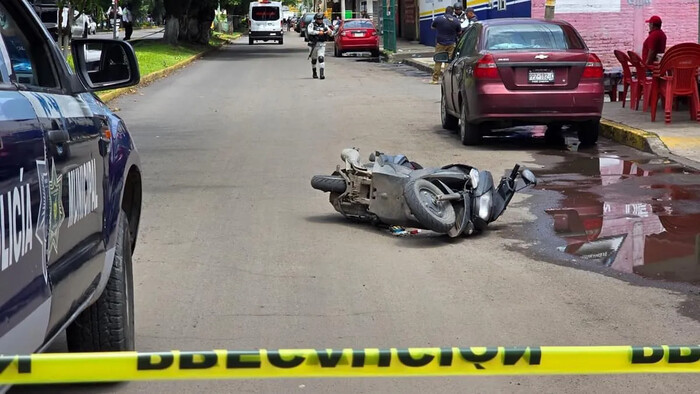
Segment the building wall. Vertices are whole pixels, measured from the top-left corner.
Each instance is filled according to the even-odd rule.
[[[618,63],[613,54],[615,49],[636,51],[641,54],[642,45],[648,33],[648,28],[644,21],[653,15],[661,16],[663,23],[662,28],[667,36],[667,48],[680,42],[698,42],[698,0],[556,0],[555,18],[569,22],[579,31],[589,48],[599,56],[606,67],[618,67]],[[545,0],[532,0],[532,17],[543,18]]]

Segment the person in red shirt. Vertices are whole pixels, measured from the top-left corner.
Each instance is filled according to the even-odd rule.
[[[661,29],[662,22],[660,17],[655,15],[646,21],[649,25],[649,34],[643,44],[642,59],[646,64],[652,64],[656,62],[657,55],[664,53],[666,48],[666,42],[667,38],[665,34]]]

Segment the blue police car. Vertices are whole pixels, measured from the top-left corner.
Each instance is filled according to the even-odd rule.
[[[134,349],[133,284],[131,256],[137,237],[141,206],[141,176],[139,160],[133,141],[121,120],[91,92],[134,85],[140,81],[138,66],[132,47],[128,43],[112,40],[73,40],[72,49],[74,72],[26,0],[0,0],[0,354],[24,354],[43,350],[60,332],[66,331],[70,351],[117,351]]]

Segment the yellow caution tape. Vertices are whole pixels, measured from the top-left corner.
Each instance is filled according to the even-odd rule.
[[[0,356],[0,384],[25,384],[190,379],[249,379],[296,378],[381,377],[471,375],[523,375],[590,374],[669,373],[700,373],[700,346],[655,346],[645,347],[623,346],[561,347],[507,347],[351,349],[301,349],[236,351],[220,350],[196,352],[173,351],[152,353],[135,352],[41,354],[22,356]]]

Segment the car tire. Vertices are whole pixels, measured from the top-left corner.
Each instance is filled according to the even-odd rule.
[[[374,57],[380,57],[380,51],[378,49],[374,49],[372,50],[371,51],[371,56]]]
[[[253,38],[249,38],[249,45],[253,45],[254,43],[254,42]]]
[[[545,141],[548,145],[560,145],[564,143],[564,138],[562,132],[562,124],[548,124],[544,135]]]
[[[599,136],[600,130],[600,119],[595,119],[597,120],[593,120],[580,123],[577,128],[577,132],[579,141],[582,146],[591,146],[596,144]]]
[[[68,350],[75,352],[133,351],[135,347],[134,312],[132,250],[127,214],[122,209],[118,224],[114,261],[107,284],[99,298],[76,318],[68,327],[66,331]]]
[[[278,44],[281,45],[283,45],[283,40],[284,42],[283,38],[281,38],[278,40]]]
[[[446,108],[447,102],[444,93],[443,91],[441,94],[441,122],[443,129],[448,130],[455,132],[459,130],[459,118],[456,117],[448,113]]]
[[[448,233],[456,223],[456,213],[450,201],[441,201],[435,202],[434,198],[444,194],[436,185],[424,179],[418,179],[408,183],[404,188],[404,196],[408,206],[418,222],[427,229],[440,233]]]
[[[460,133],[460,139],[463,145],[477,145],[481,143],[483,137],[481,128],[479,124],[471,123],[467,121],[467,104],[463,102],[460,117],[459,127]]]

